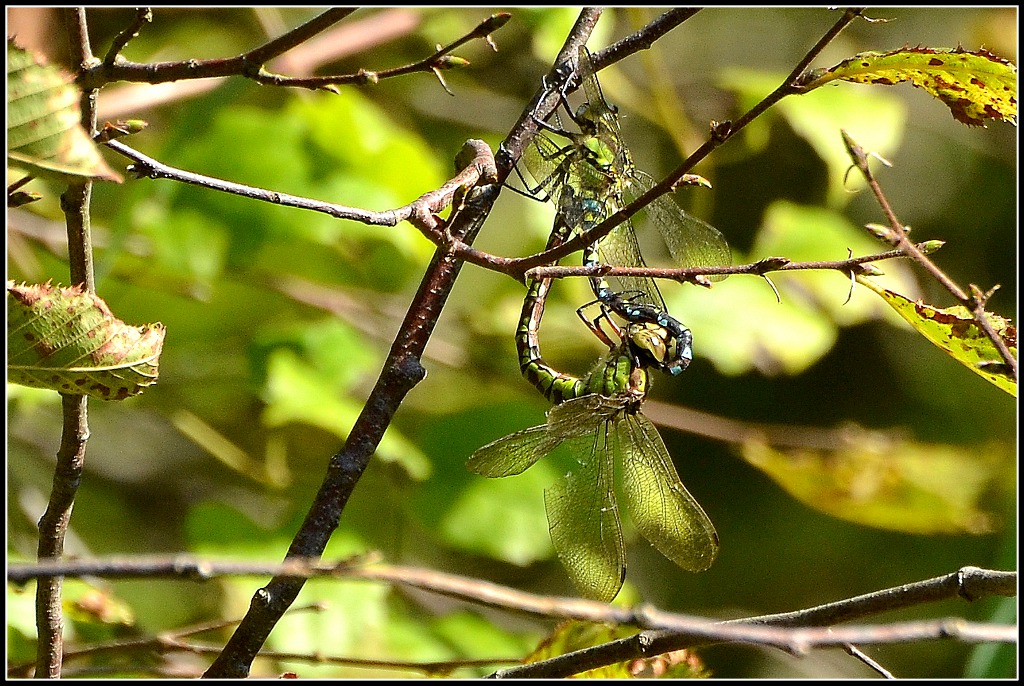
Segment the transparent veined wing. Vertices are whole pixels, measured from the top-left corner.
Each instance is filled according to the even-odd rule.
[[[625,557],[619,516],[614,487],[614,465],[610,437],[612,420],[603,420],[590,436],[571,439],[569,444],[577,458],[577,465],[544,493],[546,510],[552,542],[559,558],[571,579],[584,596],[607,603],[615,597],[625,578]]]
[[[549,409],[547,417],[547,425],[549,433],[563,440],[590,436],[594,434],[605,420],[614,416],[624,406],[623,402],[613,397],[606,397],[593,392],[558,404]],[[595,368],[607,367],[607,359],[603,359],[595,364]]]
[[[553,451],[565,440],[592,436],[601,426],[605,418],[612,416],[623,404],[612,398],[605,398],[595,394],[589,394],[551,407],[545,424],[516,432],[498,439],[476,450],[466,462],[467,469],[482,476],[495,478],[520,474],[542,458]]]
[[[569,180],[572,165],[574,145],[559,146],[553,139],[539,131],[524,152],[522,160],[535,185],[526,189],[531,194],[540,196],[546,199],[550,199],[557,205],[561,189]]]
[[[520,431],[500,438],[476,450],[467,461],[466,466],[469,470],[482,476],[493,478],[520,474],[535,463],[542,457],[550,453],[561,443],[563,439],[549,434],[547,424]]]
[[[613,229],[607,236],[598,243],[598,253],[603,264],[616,266],[639,267],[647,267],[646,263],[642,256],[632,223],[628,220]],[[649,305],[661,312],[667,309],[662,296],[654,280],[648,277],[610,277],[614,290],[629,299]]]
[[[716,557],[719,546],[718,537],[713,525],[701,507],[681,483],[664,443],[654,425],[641,414],[624,415],[615,425],[614,451],[622,470],[623,493],[628,511],[641,535],[650,542],[664,555],[682,568],[694,572],[708,569]]]
[[[662,195],[645,208],[646,216],[658,229],[667,245],[675,263],[680,267],[728,266],[732,261],[731,250],[724,235],[711,225],[683,211],[672,198]],[[655,185],[649,174],[633,168],[624,196],[627,204],[645,193]],[[712,280],[724,279],[725,275],[709,276]]]

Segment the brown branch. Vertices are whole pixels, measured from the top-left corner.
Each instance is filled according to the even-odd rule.
[[[770,257],[745,265],[676,268],[618,267],[607,265],[583,266],[546,266],[531,268],[524,274],[529,278],[550,278],[612,276],[645,277],[669,279],[681,282],[692,282],[701,283],[697,277],[706,276],[742,274],[762,276],[775,271],[814,270],[834,270],[849,274],[859,274],[864,272],[863,265],[879,261],[908,257],[902,251],[894,250],[876,254],[832,261],[792,262],[783,257]]]
[[[599,241],[613,229],[634,215],[658,197],[672,191],[695,165],[724,143],[733,137],[748,124],[787,95],[799,93],[800,76],[817,55],[847,26],[862,13],[861,9],[847,9],[843,15],[803,57],[797,66],[778,88],[759,102],[735,122],[712,122],[709,138],[662,181],[590,230],[575,236],[561,245],[538,255],[520,259],[515,264],[516,271],[521,268],[524,272],[530,268],[553,262]]]
[[[631,625],[647,630],[635,636],[531,665],[503,670],[499,676],[563,676],[610,663],[721,641],[752,642],[800,655],[815,647],[916,641],[951,637],[967,642],[1015,642],[1015,627],[971,624],[956,618],[875,625],[838,627],[834,625],[884,612],[952,599],[974,601],[993,596],[1010,597],[1016,596],[1017,573],[966,567],[953,573],[793,612],[720,622],[695,616],[664,612],[647,605],[627,607],[579,599],[537,595],[480,580],[432,570],[373,563],[357,558],[329,565],[314,559],[292,558],[279,565],[251,562],[220,562],[181,556],[172,558],[136,558],[11,564],[8,577],[17,584],[54,575],[117,578],[173,577],[188,580],[209,580],[222,576],[275,574],[278,578],[328,577],[376,580],[411,587],[490,607],[542,617]],[[217,627],[204,625],[172,633],[177,638]],[[198,650],[194,644],[183,645],[179,640],[161,644],[163,648]],[[118,646],[93,646],[75,652],[110,650]],[[426,666],[407,663],[407,668],[422,668]],[[215,648],[202,648],[201,652],[216,652]]]
[[[415,72],[432,72],[445,84],[440,75],[441,70],[463,65],[466,61],[451,57],[448,53],[467,42],[476,38],[484,39],[493,47],[490,34],[505,24],[511,15],[504,13],[492,15],[466,34],[424,59],[412,64],[378,71],[361,69],[356,74],[290,77],[271,73],[263,67],[266,63],[317,35],[354,12],[356,8],[332,8],[298,27],[250,51],[234,57],[154,63],[134,63],[118,56],[117,52],[126,40],[119,36],[106,60],[92,64],[79,75],[79,85],[85,88],[95,88],[117,81],[130,81],[154,84],[191,79],[201,79],[241,75],[263,85],[311,89],[333,89],[338,85],[369,84]]]
[[[1016,573],[965,567],[955,573],[791,613],[728,621],[714,626],[700,624],[682,625],[671,631],[644,631],[634,636],[528,665],[501,670],[492,676],[528,678],[559,678],[601,666],[725,640],[742,640],[776,647],[795,654],[802,654],[813,646],[905,642],[943,638],[957,638],[966,642],[1017,642],[1017,628],[1012,626],[972,625],[959,618],[879,625],[836,627],[833,623],[918,604],[959,597],[972,601],[989,594],[1011,597],[1016,596]],[[716,628],[726,627],[750,629],[771,627],[783,633],[718,634]]]
[[[127,45],[131,40],[137,36],[144,25],[152,22],[152,12],[151,8],[137,8],[136,15],[130,25],[116,36],[113,40],[111,46],[103,60],[103,64],[106,66],[113,65],[118,55]]]
[[[1017,361],[1001,336],[993,329],[986,312],[987,296],[974,286],[970,296],[928,257],[926,252],[909,240],[905,226],[900,222],[881,187],[870,168],[868,153],[855,142],[844,130],[843,140],[856,168],[861,172],[872,191],[889,224],[888,239],[902,252],[920,265],[957,300],[972,313],[975,322],[986,335],[999,352],[1011,375],[1013,380],[1018,380]]]
[[[190,581],[207,581],[226,576],[273,576],[297,578],[319,578],[326,577],[383,581],[419,589],[493,608],[546,618],[567,619],[630,625],[650,629],[690,627],[693,616],[661,611],[648,605],[628,607],[575,598],[546,596],[522,591],[491,582],[435,570],[375,562],[377,555],[358,556],[330,563],[314,558],[290,558],[281,563],[205,560],[187,554],[170,557],[116,557],[87,560],[49,560],[32,563],[11,563],[8,567],[8,581],[19,584],[57,576],[119,579],[174,578]],[[785,627],[826,626],[927,603],[958,598],[972,602],[989,597],[1016,597],[1017,573],[966,566],[952,573],[794,612],[729,620],[724,624],[752,624]]]
[[[64,543],[78,487],[81,480],[89,431],[87,419],[87,397],[62,395],[63,422],[61,442],[57,453],[51,493],[45,510],[38,523],[39,535],[37,555],[40,560],[61,558],[64,551]],[[66,218],[70,276],[72,284],[83,284],[87,291],[95,293],[91,239],[90,207],[92,181],[71,182],[61,197],[61,206]],[[54,577],[36,587],[37,650],[35,671],[36,677],[59,678],[61,674],[63,646],[62,578]],[[64,10],[64,22],[67,29],[72,52],[83,66],[93,61],[84,8]],[[96,129],[95,91],[84,91],[80,99],[82,125],[91,133]]]
[[[84,89],[97,88],[115,81],[134,81],[154,84],[187,79],[208,78],[222,76],[244,75],[251,78],[256,77],[264,63],[323,31],[355,11],[355,8],[331,8],[308,22],[261,46],[235,57],[144,64],[131,62],[125,59],[116,59],[116,52],[110,62],[97,62],[81,72],[78,77],[78,84]]]
[[[673,8],[659,16],[640,29],[618,41],[614,44],[592,54],[591,59],[594,69],[598,71],[637,52],[651,48],[655,42],[670,31],[683,23],[699,12],[701,8]]]
[[[473,154],[472,158],[458,174],[439,188],[426,193],[407,205],[395,209],[376,212],[297,196],[222,180],[175,168],[157,161],[116,140],[107,141],[105,145],[135,162],[127,169],[138,178],[168,179],[274,204],[319,212],[340,219],[346,219],[377,226],[395,226],[402,221],[410,221],[437,245],[442,246],[449,240],[441,231],[441,224],[434,214],[449,206],[458,189],[473,186],[482,181],[489,183],[496,179],[496,169],[492,153],[483,142],[475,139],[466,142]]]

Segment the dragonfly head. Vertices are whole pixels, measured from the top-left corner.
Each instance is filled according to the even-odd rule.
[[[684,371],[692,360],[692,338],[688,329],[679,325],[679,332],[674,332],[664,326],[651,322],[638,322],[629,324],[626,335],[632,353],[642,365],[651,366],[675,376]]]

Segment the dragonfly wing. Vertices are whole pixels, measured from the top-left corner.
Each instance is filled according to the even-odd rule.
[[[627,220],[613,229],[598,245],[598,251],[604,264],[615,266],[638,267],[647,266],[642,256],[632,223]],[[616,284],[615,290],[623,294],[625,298],[650,305],[659,311],[665,311],[666,307],[655,281],[647,277],[613,277],[612,281]]]
[[[588,102],[593,106],[602,107],[606,110],[609,109],[602,92],[588,51],[584,46],[580,46],[578,53],[577,72],[579,76],[579,81],[584,90]]]
[[[682,484],[657,429],[645,416],[639,414],[625,416],[616,426],[615,451],[623,470],[623,492],[630,515],[640,533],[664,555],[685,570],[697,572],[709,568],[717,554],[719,546],[718,537],[713,525],[703,510]]]
[[[728,266],[732,261],[731,250],[723,234],[709,224],[683,211],[670,197],[663,195],[646,207],[647,216],[657,227],[666,243],[675,262],[680,267]],[[634,170],[630,187],[630,201],[648,191],[654,184],[650,176],[639,170]],[[714,280],[724,279],[725,275],[708,277]]]
[[[480,448],[471,455],[466,464],[470,471],[485,477],[502,477],[520,474],[545,455],[551,452],[564,440],[549,433],[547,425],[541,425],[507,435]]]
[[[548,415],[548,429],[551,434],[562,439],[580,438],[593,436],[607,420],[611,418],[625,406],[622,400],[591,393],[562,403],[550,409]]]
[[[552,542],[559,558],[573,582],[584,596],[604,602],[610,602],[621,588],[625,575],[625,560],[620,521],[614,489],[613,457],[609,441],[610,421],[603,421],[598,429],[587,439],[575,439],[570,444],[579,457],[578,466],[545,491],[545,503]]]
[[[484,477],[501,477],[519,474],[556,448],[567,439],[593,436],[604,423],[605,419],[614,415],[622,406],[621,402],[595,394],[590,394],[558,404],[549,410],[547,424],[519,431],[496,440],[476,450],[467,461],[467,469]]]
[[[557,205],[559,192],[566,181],[567,169],[569,162],[567,158],[567,150],[561,147],[545,134],[538,132],[524,152],[522,160],[534,182],[535,186],[526,190],[535,195],[546,196],[545,199],[549,198]]]

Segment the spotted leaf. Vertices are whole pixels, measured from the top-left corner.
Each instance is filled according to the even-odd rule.
[[[1017,71],[1015,65],[986,51],[948,50],[916,47],[882,53],[870,52],[861,53],[826,70],[812,72],[803,85],[808,90],[836,80],[867,84],[890,85],[906,82],[925,90],[945,103],[956,120],[968,125],[984,126],[987,120],[1005,121],[1016,124],[1017,114]]]
[[[7,286],[8,322],[8,381],[27,386],[50,389],[69,395],[86,395],[105,400],[121,400],[138,394],[157,381],[159,359],[165,334],[164,326],[158,323],[140,327],[129,326],[114,316],[103,300],[79,287],[62,288],[48,284],[16,285],[9,281]]]

